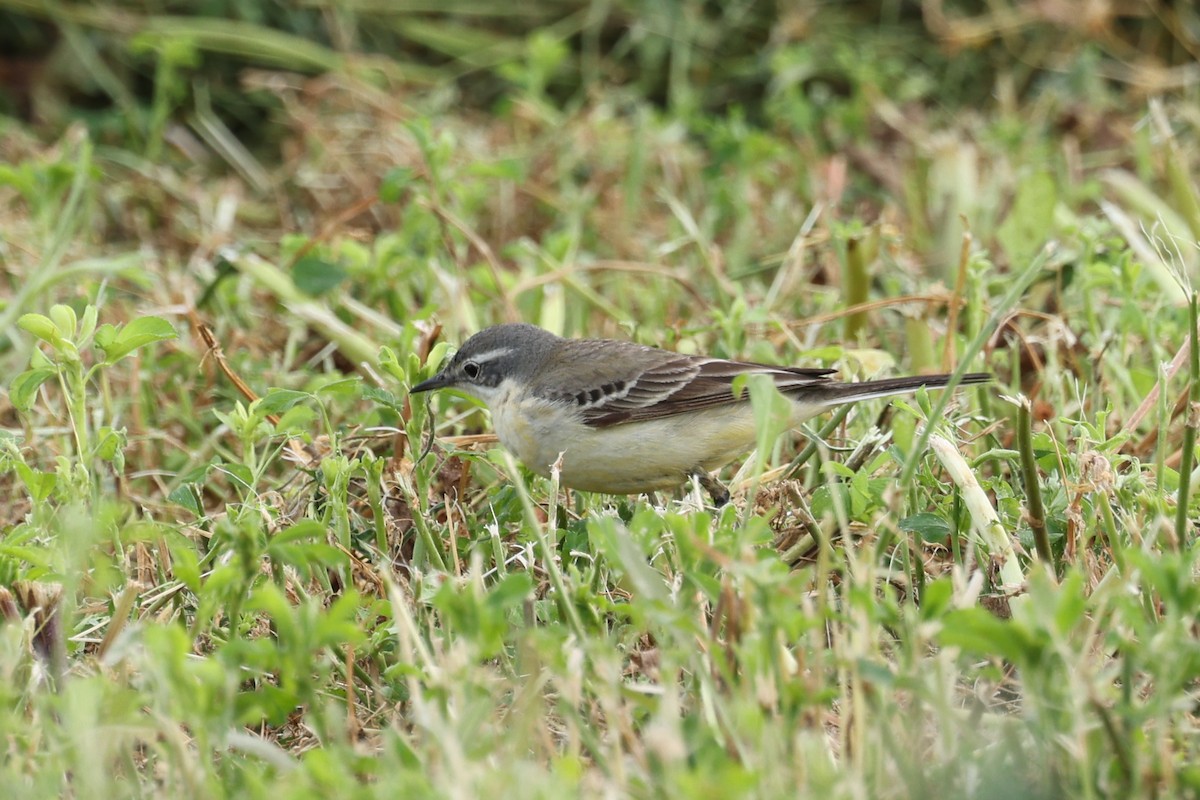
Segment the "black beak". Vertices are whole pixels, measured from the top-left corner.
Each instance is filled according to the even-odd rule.
[[[410,390],[410,394],[419,393],[444,388],[450,386],[454,383],[453,379],[449,377],[445,370],[436,375],[414,386]]]

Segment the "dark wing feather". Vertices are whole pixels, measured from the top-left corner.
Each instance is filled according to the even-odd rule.
[[[734,395],[732,385],[735,378],[744,374],[767,374],[773,378],[781,392],[788,394],[805,387],[825,384],[836,370],[776,367],[748,362],[735,362],[699,356],[689,356],[627,343],[585,341],[577,341],[559,364],[549,365],[542,372],[534,392],[549,399],[572,402],[579,410],[584,422],[594,428],[666,417],[695,410],[739,403],[746,399]],[[580,389],[565,393],[561,388],[568,380]]]

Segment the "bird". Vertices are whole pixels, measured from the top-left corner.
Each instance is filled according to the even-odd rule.
[[[922,375],[855,382],[836,382],[834,369],[779,366],[680,353],[620,340],[564,338],[528,323],[506,323],[487,327],[469,338],[437,374],[411,387],[411,394],[454,388],[481,401],[488,407],[499,442],[535,473],[548,477],[558,464],[560,485],[578,490],[616,495],[642,494],[677,488],[695,477],[718,507],[728,502],[730,494],[710,474],[756,447],[757,427],[747,392],[734,393],[734,380],[745,375],[766,375],[792,404],[789,422],[792,428],[832,407],[846,403],[949,385],[951,374]],[[984,384],[992,379],[988,373],[962,374],[957,385]]]

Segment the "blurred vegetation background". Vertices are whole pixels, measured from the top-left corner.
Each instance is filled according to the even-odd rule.
[[[1165,797],[1199,793],[1196,494],[1188,490],[1197,433],[1183,376],[1200,399],[1200,359],[1185,367],[1195,324],[1184,305],[1200,264],[1200,10],[1185,0],[905,0],[802,2],[671,0],[196,0],[0,0],[0,373],[0,608],[0,684],[0,785],[20,796],[394,796],[398,786],[429,796],[640,796],[1003,797]],[[843,369],[846,377],[964,367],[994,371],[997,387],[957,394],[947,414],[923,401],[855,407],[771,455],[803,468],[719,514],[673,502],[561,495],[490,447],[446,435],[486,431],[484,415],[447,396],[414,408],[403,393],[451,343],[492,322],[524,319],[569,335],[614,335],[687,351]],[[917,441],[927,422],[977,485],[975,505]],[[1017,580],[995,574],[995,551],[970,534],[978,508],[990,511]],[[428,458],[415,456],[431,416],[440,434]]]
[[[64,3],[35,0],[4,0],[0,5],[0,109],[50,136],[75,121],[84,121],[101,142],[158,148],[169,124],[193,125],[197,114],[213,114],[258,156],[279,158],[282,106],[278,93],[254,78],[258,70],[285,70],[311,78],[332,72],[398,98],[423,89],[451,92],[455,108],[503,114],[516,89],[531,89],[561,111],[586,103],[590,93],[624,87],[633,98],[688,121],[694,134],[702,134],[705,115],[737,116],[751,126],[841,145],[872,135],[872,104],[918,105],[934,116],[969,109],[1026,107],[1053,98],[1058,126],[1087,135],[1118,96],[1151,97],[1195,86],[1200,12],[1189,2],[1085,0],[966,2],[885,0],[838,2],[535,0],[516,7],[476,0],[374,2],[355,0]],[[788,99],[798,94],[807,100],[803,114]]]
[[[1192,3],[1143,0],[757,2],[542,0],[515,5],[468,0],[72,3],[0,0],[0,109],[6,113],[3,145],[11,161],[21,157],[26,134],[48,142],[78,123],[98,146],[120,149],[119,166],[146,174],[145,161],[175,170],[183,182],[233,175],[268,205],[242,207],[246,222],[265,224],[264,235],[328,223],[372,191],[370,172],[385,178],[398,166],[428,178],[428,165],[387,149],[385,128],[435,118],[440,133],[470,119],[480,139],[454,139],[452,146],[489,162],[497,182],[539,178],[512,173],[541,138],[592,114],[625,122],[629,137],[660,138],[621,155],[628,163],[615,171],[602,141],[582,142],[578,162],[559,172],[603,201],[603,173],[634,191],[619,219],[607,219],[610,245],[599,244],[597,256],[642,259],[648,253],[629,242],[639,209],[637,185],[665,139],[678,137],[681,158],[697,158],[708,176],[775,162],[790,149],[785,173],[766,183],[837,216],[902,223],[914,251],[948,277],[958,262],[963,219],[987,247],[1015,204],[1031,210],[1011,224],[1003,255],[1026,252],[1015,240],[1045,238],[1059,190],[1096,199],[1096,187],[1076,179],[1098,177],[1155,216],[1163,166],[1152,163],[1155,132],[1141,112],[1149,99],[1178,98],[1170,114],[1194,124],[1200,14]],[[712,226],[734,276],[771,269],[792,243],[797,220],[788,215],[776,231],[751,230],[729,209]],[[530,185],[523,207],[502,209],[499,241],[481,231],[496,250],[526,234],[541,239],[546,212],[564,199]],[[995,156],[1017,154],[1025,172],[1040,164],[1055,186],[1017,196],[1018,178]],[[394,227],[396,218],[377,206],[351,219],[366,231]],[[111,198],[109,237],[129,233],[128,201]],[[728,203],[770,203],[742,180],[726,188]],[[1176,220],[1193,216],[1173,202]],[[189,241],[159,236],[163,247]]]

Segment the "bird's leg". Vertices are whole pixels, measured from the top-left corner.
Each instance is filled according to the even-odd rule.
[[[716,508],[720,508],[729,503],[731,497],[729,491],[718,481],[705,471],[699,468],[695,468],[689,475],[695,478],[698,482],[700,486],[708,492]]]

